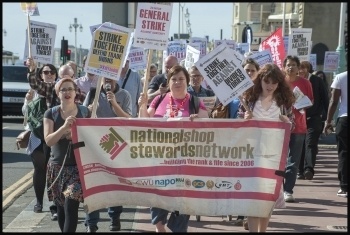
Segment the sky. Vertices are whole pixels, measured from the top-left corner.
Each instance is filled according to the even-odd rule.
[[[70,33],[69,26],[74,23],[74,18],[77,18],[78,24],[82,24],[83,28],[82,33],[77,28],[77,48],[89,49],[91,42],[90,26],[102,23],[102,3],[49,3],[37,2],[40,16],[30,16],[30,20],[57,25],[57,29],[55,43],[55,48],[61,48],[61,38],[68,40],[69,45],[75,45],[75,34],[74,29]],[[169,38],[178,33],[179,17],[179,9],[185,14],[187,8],[190,15],[189,17],[191,25],[192,37],[202,37],[209,36],[209,40],[216,39],[220,39],[222,28],[222,39],[231,39],[232,35],[232,31],[233,3],[181,3],[181,8],[177,1],[173,6]],[[20,2],[8,3],[2,3],[3,15],[3,25],[2,29],[7,31],[6,36],[2,35],[3,50],[11,51],[16,55],[23,59],[27,24],[27,16],[22,11],[20,7]],[[184,22],[184,28],[181,33],[187,33]]]

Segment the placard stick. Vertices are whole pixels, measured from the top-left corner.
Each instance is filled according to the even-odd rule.
[[[31,36],[30,30],[31,32],[30,25],[30,19],[29,12],[27,12],[27,29],[28,45],[28,57],[30,58],[32,57],[31,48],[31,39],[30,34]]]
[[[96,87],[96,91],[95,96],[93,101],[93,105],[92,110],[91,118],[96,118],[96,113],[98,102],[99,96],[101,89],[102,81],[102,77],[100,76],[99,75]]]
[[[251,112],[248,106],[244,100],[243,100],[242,96],[240,96],[238,97],[242,105],[244,106],[245,110]]]
[[[143,86],[143,93],[147,95],[148,85],[149,82],[148,82],[150,74],[150,67],[153,54],[153,49],[149,49],[148,53],[147,66],[145,77],[144,83]],[[142,104],[142,106],[140,108],[145,105],[147,104]]]

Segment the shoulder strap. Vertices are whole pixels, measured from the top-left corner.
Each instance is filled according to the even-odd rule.
[[[52,110],[53,121],[55,122],[57,120],[60,106],[58,105],[56,106],[55,106],[51,108]]]
[[[165,92],[165,94],[161,94],[154,108],[155,108],[155,111],[159,105],[164,98],[165,98],[166,94]]]
[[[190,114],[198,114],[199,110],[199,98],[195,96],[191,95],[190,96]]]
[[[122,88],[123,90],[128,79],[131,72],[131,69],[129,69],[124,80],[124,81],[122,85]]]
[[[83,118],[87,117],[89,113],[89,109],[85,106],[81,105],[78,105],[78,107],[82,114]]]

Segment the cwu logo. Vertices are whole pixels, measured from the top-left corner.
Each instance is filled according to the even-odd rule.
[[[115,130],[111,127],[112,128],[109,128],[110,133],[106,134],[100,139],[100,143],[99,144],[102,149],[107,153],[111,155],[110,156],[111,160],[114,160],[119,153],[125,148],[127,144]]]

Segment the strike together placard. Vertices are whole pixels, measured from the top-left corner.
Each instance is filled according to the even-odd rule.
[[[195,64],[207,83],[213,90],[221,102],[226,105],[235,98],[236,98],[240,95],[246,90],[253,85],[251,80],[241,65],[241,61],[239,61],[235,55],[237,52],[230,48],[224,43],[215,48],[215,49],[195,63]]]
[[[104,23],[98,28],[93,32],[93,36],[91,44],[91,48],[88,55],[87,59],[86,68],[86,72],[116,80],[118,79],[121,69],[126,57],[126,54],[128,50],[129,42],[131,38],[132,29],[127,28],[110,23]]]
[[[73,143],[81,142],[83,147],[74,150],[83,189],[85,210],[89,212],[110,206],[125,205],[153,206],[192,215],[223,215],[230,214],[234,211],[239,214],[266,217],[269,213],[278,197],[283,179],[275,171],[284,171],[290,133],[290,124],[285,123],[278,120],[265,120],[205,119],[190,122],[188,118],[166,120],[159,118],[146,119],[138,118],[88,119],[77,119],[76,123],[72,128]]]
[[[53,59],[53,56],[55,41],[57,26],[53,24],[46,23],[34,21],[30,21],[30,41],[32,57],[35,61],[42,63],[52,63]],[[26,38],[24,58],[27,58],[29,55],[27,36]]]

